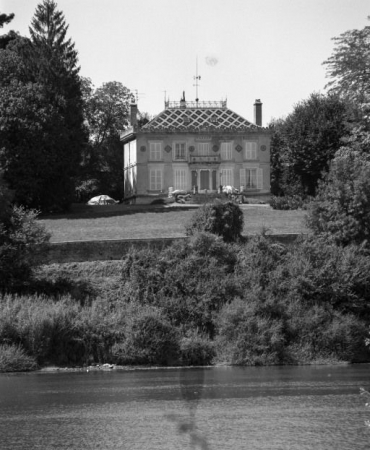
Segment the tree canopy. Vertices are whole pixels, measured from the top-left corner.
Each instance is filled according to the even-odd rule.
[[[127,128],[130,103],[133,99],[133,95],[128,88],[124,87],[122,83],[115,81],[105,83],[100,87],[94,89],[91,80],[84,78],[83,83],[83,93],[85,109],[85,120],[89,133],[89,145],[85,147],[79,182],[77,188],[77,192],[80,200],[84,201],[97,194],[103,192],[115,198],[121,198],[123,194],[123,186],[122,173],[123,161],[122,146],[120,142],[120,134]]]
[[[77,53],[71,40],[65,38],[68,28],[62,13],[56,9],[56,3],[51,0],[44,0],[37,8],[30,30],[31,40],[16,35],[0,52],[0,117],[1,165],[4,172],[4,178],[15,192],[15,201],[27,206],[47,211],[66,209],[74,197],[74,179],[78,170],[81,152],[87,141],[87,134],[84,124],[82,95],[77,63]]]
[[[329,92],[335,93],[357,102],[362,103],[369,99],[370,91],[370,26],[367,26],[360,30],[352,30],[344,32],[338,37],[334,37],[335,46],[333,54],[323,63],[326,67],[327,71],[327,77],[331,79],[327,85]]]
[[[347,110],[346,103],[336,95],[325,95],[314,93],[307,99],[295,105],[293,112],[284,119],[277,121],[273,124],[274,131],[272,139],[272,175],[274,189],[279,193],[279,189],[286,193],[294,187],[301,194],[315,195],[316,186],[323,173],[327,171],[331,160],[342,144],[341,139],[348,134],[346,123],[347,119]]]
[[[11,22],[15,15],[12,13],[8,15],[4,13],[0,14],[0,28],[3,28],[3,26]]]

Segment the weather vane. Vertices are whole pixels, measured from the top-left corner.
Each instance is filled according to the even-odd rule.
[[[201,77],[202,76],[198,75],[198,56],[196,59],[196,76],[194,76],[195,83],[196,84],[192,85],[196,87],[196,102],[198,103],[199,100],[198,95],[199,79],[200,81]]]

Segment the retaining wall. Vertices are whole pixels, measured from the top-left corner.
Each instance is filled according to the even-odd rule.
[[[137,239],[129,240],[76,241],[71,242],[51,243],[47,245],[46,251],[42,253],[42,264],[77,262],[105,260],[120,260],[128,251],[132,247],[139,249],[148,248],[163,248],[170,245],[176,241],[187,239],[187,237],[180,237],[176,238]],[[295,234],[281,234],[279,235],[269,235],[268,238],[284,244],[291,244],[301,235]]]

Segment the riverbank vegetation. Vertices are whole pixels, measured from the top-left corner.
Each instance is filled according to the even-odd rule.
[[[370,316],[369,306],[370,260],[367,251],[359,246],[341,247],[318,238],[306,238],[289,248],[272,242],[262,234],[245,242],[227,243],[215,235],[201,233],[163,250],[132,251],[121,261],[113,261],[43,266],[36,272],[32,281],[20,291],[4,293],[0,299],[0,343],[19,346],[40,365],[82,365],[96,363],[167,365],[227,363],[249,365],[323,363],[345,361],[367,361],[369,356],[365,343]]]

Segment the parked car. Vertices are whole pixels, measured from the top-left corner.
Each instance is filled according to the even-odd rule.
[[[116,204],[120,202],[113,199],[107,195],[100,195],[92,198],[86,203],[89,205],[103,205]]]

